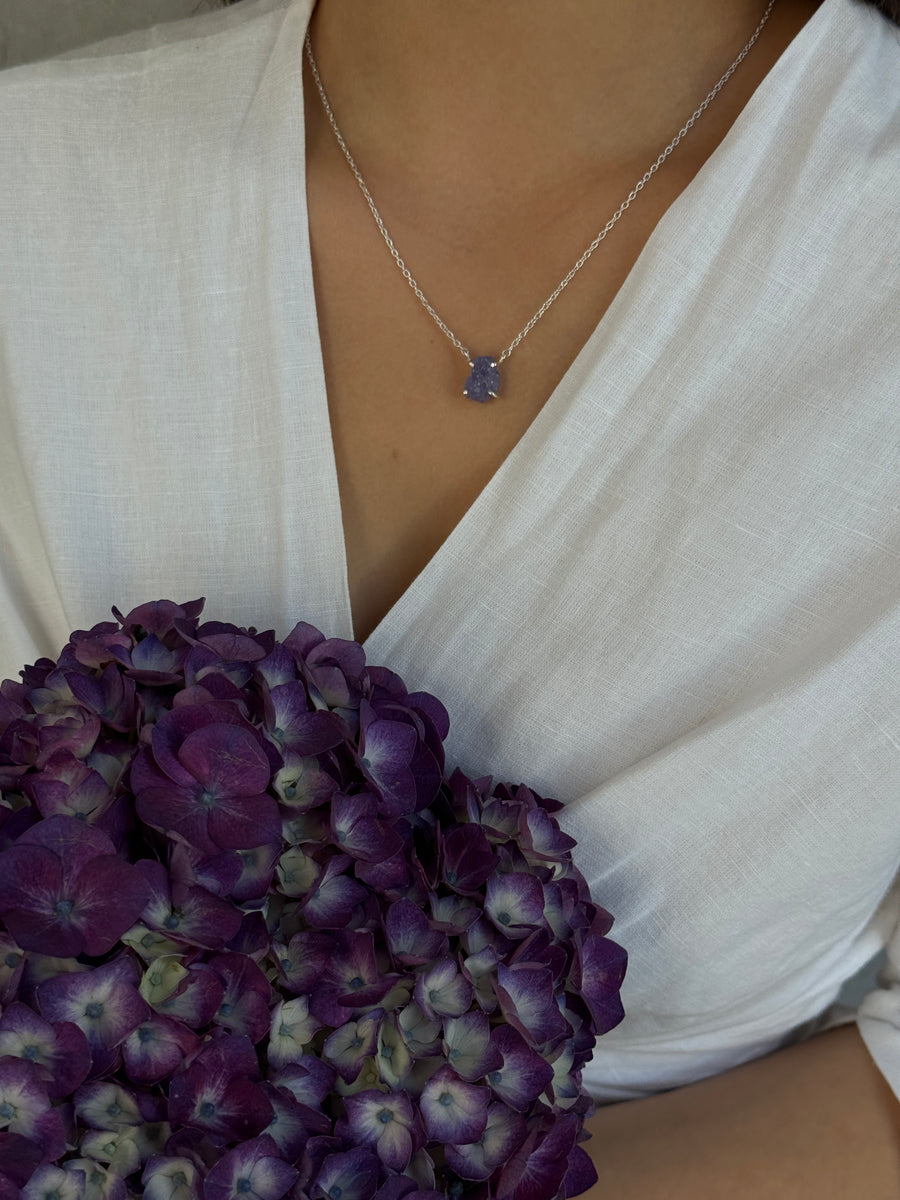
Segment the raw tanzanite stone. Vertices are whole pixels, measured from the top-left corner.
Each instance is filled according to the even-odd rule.
[[[492,355],[478,356],[470,363],[472,370],[466,381],[463,394],[470,399],[480,402],[485,402],[491,397],[495,396],[499,393],[500,379],[497,363]]]

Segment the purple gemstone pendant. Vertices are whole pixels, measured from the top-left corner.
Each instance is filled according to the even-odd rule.
[[[500,379],[497,361],[490,355],[476,357],[470,364],[471,371],[466,381],[463,393],[467,398],[480,402],[485,402],[490,398],[498,395],[500,384]]]

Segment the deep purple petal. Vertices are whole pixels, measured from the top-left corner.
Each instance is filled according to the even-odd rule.
[[[0,1057],[13,1056],[34,1063],[38,1073],[51,1098],[61,1098],[71,1093],[87,1077],[91,1063],[90,1050],[84,1033],[75,1025],[67,1022],[52,1025],[21,1002],[14,1002],[6,1008],[0,1020]]]
[[[446,947],[446,936],[442,931],[433,929],[425,913],[409,899],[403,898],[389,906],[385,922],[385,930],[390,951],[396,961],[408,966],[424,964],[441,955]]]
[[[326,964],[335,951],[335,941],[328,933],[315,931],[303,931],[294,935],[287,946],[273,944],[273,951],[281,982],[287,991],[297,994],[309,992],[322,973]]]
[[[237,902],[262,899],[270,889],[275,869],[282,848],[280,838],[278,842],[273,842],[232,852],[238,857],[241,869],[238,878],[229,890],[230,896]]]
[[[525,1139],[527,1131],[525,1120],[501,1103],[494,1103],[489,1107],[487,1123],[484,1133],[478,1141],[467,1145],[448,1144],[445,1148],[446,1161],[450,1168],[462,1178],[469,1180],[487,1180],[498,1167],[506,1163]]]
[[[323,874],[303,903],[303,914],[309,923],[323,929],[346,929],[351,917],[354,907],[367,897],[366,889],[348,875],[341,873],[353,862],[348,855],[339,855],[329,861]]]
[[[376,1013],[361,1017],[357,1020],[351,1020],[335,1029],[325,1041],[322,1048],[322,1054],[336,1069],[345,1083],[352,1083],[357,1079],[367,1058],[372,1055],[376,1047],[380,1018],[378,1009]]]
[[[18,944],[7,934],[0,929],[0,1005],[9,1004],[17,995],[25,964],[25,956]]]
[[[48,1094],[54,1099],[61,1099],[71,1094],[88,1076],[92,1063],[90,1047],[84,1032],[72,1022],[61,1022],[53,1026],[56,1040],[52,1078],[47,1081]]]
[[[155,1084],[172,1075],[177,1069],[199,1046],[199,1038],[184,1023],[158,1015],[149,1018],[136,1027],[123,1042],[122,1052],[129,1077],[134,1083]]]
[[[347,1129],[353,1140],[374,1150],[383,1164],[391,1170],[404,1171],[409,1164],[414,1146],[411,1130],[416,1116],[409,1095],[404,1092],[389,1094],[375,1090],[364,1090],[345,1097]]]
[[[530,1135],[505,1166],[497,1185],[497,1196],[504,1200],[508,1197],[512,1200],[553,1200],[559,1191],[567,1172],[569,1158],[574,1147],[578,1124],[574,1116],[560,1117],[545,1133]]]
[[[488,880],[496,869],[497,863],[491,846],[481,827],[475,824],[463,824],[450,827],[442,836],[443,868],[443,881],[453,889],[464,894],[474,895]]]
[[[229,724],[211,724],[188,734],[177,751],[178,760],[198,783],[217,797],[232,796],[254,796],[264,791],[270,780],[269,762],[253,734],[243,727]]]
[[[25,1186],[33,1177],[32,1172],[37,1172],[44,1156],[43,1148],[40,1144],[19,1134],[6,1132],[0,1134],[0,1179],[5,1181],[0,1194],[0,1200],[20,1200],[21,1194],[18,1188]]]
[[[114,946],[122,934],[136,922],[147,901],[148,891],[147,885],[135,866],[114,855],[94,857],[72,880],[71,885],[75,907],[73,913],[83,930],[85,953],[94,956],[103,955]]]
[[[320,1106],[334,1087],[336,1076],[334,1067],[315,1056],[305,1055],[294,1063],[286,1065],[278,1070],[273,1081],[278,1087],[286,1087],[300,1103],[314,1109]]]
[[[224,796],[216,807],[212,808],[209,814],[208,828],[211,839],[223,849],[248,849],[261,844],[261,840],[271,843],[279,843],[281,838],[281,820],[276,799],[266,794]]]
[[[105,834],[72,817],[58,815],[46,819],[33,826],[21,835],[18,844],[40,845],[56,854],[63,863],[66,874],[77,872],[94,857],[115,853],[115,847]]]
[[[251,1139],[228,1151],[210,1168],[204,1183],[204,1200],[239,1200],[249,1195],[256,1200],[280,1200],[298,1178],[298,1171],[280,1159],[277,1145],[270,1136],[265,1135]]]
[[[112,801],[112,793],[108,783],[101,774],[67,751],[61,751],[51,758],[43,772],[23,779],[23,790],[27,790],[43,817],[66,815],[94,823]]]
[[[541,808],[525,810],[520,823],[520,829],[527,838],[523,837],[530,853],[535,856],[553,862],[560,860],[576,845],[576,840],[562,831],[554,818]]]
[[[586,938],[581,950],[581,992],[589,1007],[599,1035],[609,1031],[623,1019],[624,1011],[620,997],[620,990],[627,966],[627,952],[615,942],[605,937],[591,935]]]
[[[295,680],[273,687],[270,692],[266,723],[272,737],[280,749],[304,756],[318,755],[341,744],[347,735],[346,726],[339,716],[326,710],[310,710],[305,684]]]
[[[561,1013],[554,994],[553,977],[549,968],[523,963],[508,967],[501,962],[497,969],[496,990],[505,1019],[528,1040],[539,1045],[571,1035],[571,1028]]]
[[[276,1086],[267,1082],[262,1082],[259,1086],[273,1107],[273,1119],[263,1132],[271,1136],[276,1143],[282,1156],[287,1162],[295,1163],[302,1153],[309,1135],[303,1118],[303,1108],[288,1089]]]
[[[543,913],[544,895],[541,881],[534,875],[524,872],[495,873],[487,881],[484,909],[486,915],[503,935],[515,939],[521,939],[532,933],[535,927],[543,924]]]
[[[449,958],[438,960],[435,966],[417,976],[415,990],[415,1001],[428,1016],[460,1016],[469,1009],[473,996],[473,986],[458,970],[455,962]]]
[[[172,903],[168,874],[160,862],[145,860],[135,864],[151,890],[151,899],[140,915],[146,925],[177,941],[209,949],[220,949],[236,935],[241,923],[241,913],[231,902],[220,898],[201,887],[191,886],[185,888],[178,904]]]
[[[350,796],[338,792],[331,801],[331,827],[335,840],[346,853],[365,862],[380,862],[402,849],[402,839],[394,826],[378,819],[377,802],[375,797],[368,793],[361,793]]]
[[[190,788],[197,779],[179,757],[178,751],[185,740],[192,733],[212,725],[221,724],[242,723],[242,719],[235,713],[229,715],[218,710],[212,705],[197,705],[183,704],[164,714],[154,725],[151,738],[152,756],[146,757],[139,756],[132,770],[132,785],[136,792],[145,786],[144,774],[152,765],[156,769],[146,781],[147,785],[156,783],[156,771],[161,771],[175,784],[182,788]]]
[[[414,810],[417,798],[415,783],[410,766],[418,741],[416,730],[404,722],[378,719],[368,702],[363,701],[359,710],[363,719],[360,743],[360,763],[366,775],[372,781],[383,800],[383,811],[391,817]]]
[[[36,991],[41,1014],[52,1022],[68,1021],[77,1025],[85,1034],[95,1056],[101,1051],[109,1052],[120,1044],[149,1013],[148,1006],[137,990],[137,970],[130,958],[122,957],[83,973],[58,975],[40,984]]]
[[[38,950],[59,957],[75,956],[83,949],[83,933],[71,919],[72,901],[64,892],[62,863],[56,854],[41,846],[18,842],[0,855],[0,912],[10,933],[24,950]]]
[[[473,1082],[502,1066],[503,1058],[497,1046],[491,1043],[491,1031],[488,1017],[481,1011],[466,1012],[457,1018],[444,1018],[444,1038],[448,1062],[462,1079]]]
[[[583,1148],[577,1145],[571,1149],[569,1156],[569,1163],[564,1180],[564,1197],[568,1198],[581,1194],[595,1185],[599,1179],[596,1167],[588,1154]]]
[[[375,1154],[365,1148],[356,1148],[349,1151],[332,1154],[325,1158],[311,1189],[312,1200],[371,1200],[375,1193],[380,1171],[379,1160]]]
[[[266,639],[271,637],[271,633],[253,636],[247,631],[225,622],[207,621],[196,632],[197,638],[203,645],[209,647],[221,659],[229,663],[240,662],[244,663],[257,662],[267,655]]]
[[[490,1089],[464,1082],[448,1067],[441,1067],[422,1089],[420,1101],[420,1109],[429,1138],[442,1143],[450,1142],[458,1145],[479,1140],[487,1125],[487,1108],[491,1098]]]
[[[154,1003],[154,1008],[160,1013],[183,1021],[192,1028],[201,1028],[211,1021],[221,1002],[224,994],[224,983],[207,964],[192,964],[174,992],[165,999]]]
[[[142,822],[166,834],[177,833],[198,850],[213,856],[222,849],[209,835],[209,810],[198,803],[194,793],[177,787],[173,784],[165,783],[159,785],[145,786],[135,792],[135,805],[137,814]]]
[[[169,1090],[169,1119],[172,1125],[189,1125],[226,1141],[245,1140],[258,1135],[271,1121],[273,1114],[272,1105],[257,1084],[246,1078],[232,1076],[226,1068],[207,1067],[202,1062],[194,1062],[186,1071],[173,1077]]]
[[[245,955],[227,953],[215,956],[209,964],[222,981],[224,988],[223,996],[213,1018],[217,1025],[248,1037],[252,1043],[259,1042],[269,1030],[270,1021],[269,1006],[271,995],[271,986],[259,966]]]
[[[532,1104],[551,1084],[554,1074],[553,1068],[511,1025],[502,1025],[492,1029],[491,1042],[502,1057],[502,1064],[487,1074],[487,1081],[494,1092],[512,1108],[520,1112],[526,1112]]]

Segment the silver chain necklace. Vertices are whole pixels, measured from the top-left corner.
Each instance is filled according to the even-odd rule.
[[[565,277],[499,357],[484,355],[473,358],[469,350],[442,320],[429,302],[397,251],[361,174],[341,134],[320,78],[312,49],[309,27],[306,32],[305,47],[311,70],[324,107],[338,142],[359,185],[394,260],[421,303],[451,342],[465,357],[471,369],[463,390],[463,395],[475,401],[483,402],[498,395],[500,385],[499,368],[544,314],[607,235],[646,184],[692,127],[733,74],[755,44],[773,9],[775,0],[769,0],[766,10],[754,33],[731,65],[653,164],[648,169]]]

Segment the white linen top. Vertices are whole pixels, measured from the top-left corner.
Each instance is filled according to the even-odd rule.
[[[441,697],[451,715],[447,764],[534,787],[567,803],[562,825],[580,840],[575,857],[629,954],[622,1023],[600,1040],[584,1081],[600,1102],[644,1096],[719,1072],[831,1024],[855,1019],[877,1065],[900,1097],[900,362],[898,346],[900,40],[896,28],[859,0],[825,0],[763,81],[718,149],[658,224],[618,295],[540,414],[441,548],[364,644],[369,658]],[[313,0],[245,0],[238,6],[154,27],[0,74],[0,678],[62,647],[68,634],[149,599],[207,597],[206,615],[285,633],[302,617],[332,636],[353,636],[339,498],[316,313],[305,200],[302,44]],[[842,984],[893,939],[889,968],[856,1012],[834,1004]]]

